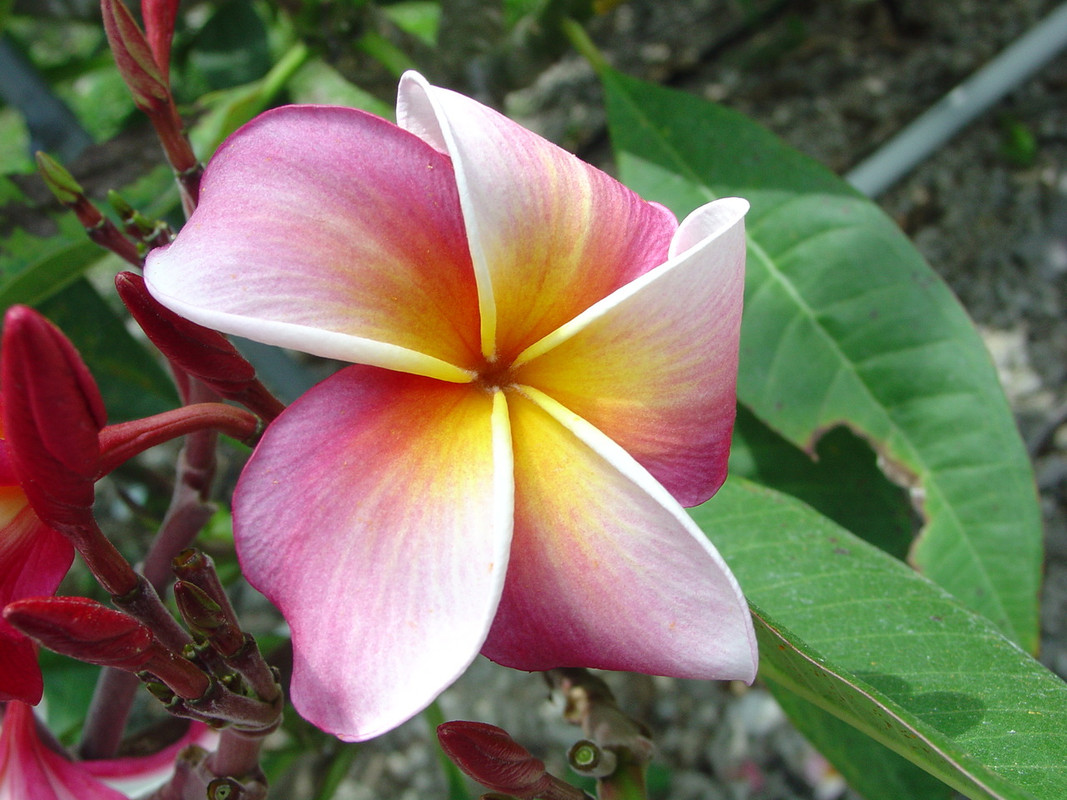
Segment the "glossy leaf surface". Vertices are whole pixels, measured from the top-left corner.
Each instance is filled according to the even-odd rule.
[[[723,554],[740,581],[753,608],[761,654],[761,673],[795,694],[834,714],[972,798],[1059,798],[1067,796],[1067,686],[982,618],[903,564],[790,497],[732,478],[716,497],[691,513]]]
[[[745,312],[742,333],[739,397],[759,418],[799,447],[812,451],[824,431],[843,424],[872,442],[896,479],[910,487],[926,523],[909,557],[920,570],[1032,652],[1037,642],[1037,594],[1041,561],[1041,527],[1031,469],[989,357],[980,338],[955,298],[893,223],[878,208],[819,165],[787,147],[751,120],[700,99],[607,71],[603,74],[612,136],[622,179],[638,192],[682,214],[716,196],[739,195],[751,201]]]

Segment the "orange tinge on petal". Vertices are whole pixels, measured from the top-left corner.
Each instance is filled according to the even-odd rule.
[[[745,241],[743,219],[747,206],[744,200],[726,199],[705,206],[684,221],[681,236],[695,230],[696,242],[672,260],[632,282],[520,355],[514,380],[536,387],[613,439],[660,481],[682,505],[691,506],[706,501],[725,479],[735,410],[740,321],[744,284]]]
[[[512,522],[512,467],[506,408],[499,393],[369,367],[351,366],[320,384],[293,404],[271,425],[242,475],[234,498],[235,534],[244,574],[283,612],[292,629],[294,648],[293,701],[300,713],[320,727],[350,741],[380,735],[418,712],[463,672],[477,654],[491,622],[504,579]]]
[[[422,77],[409,72],[401,81],[398,104],[399,123],[451,157],[480,296],[484,355],[505,364],[529,346],[619,287],[666,260],[677,222],[667,208],[646,202],[616,180],[495,111],[461,94],[429,85]]]

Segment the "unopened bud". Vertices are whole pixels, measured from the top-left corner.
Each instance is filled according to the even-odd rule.
[[[174,585],[175,600],[180,612],[190,629],[206,638],[213,648],[225,657],[233,656],[245,643],[245,635],[227,615],[224,609],[199,587],[191,583],[179,580]]]
[[[84,190],[71,174],[57,161],[43,152],[38,151],[35,156],[38,170],[46,185],[60,203],[66,206],[72,206],[84,197]]]
[[[89,663],[134,671],[142,669],[152,658],[154,637],[147,627],[132,617],[87,598],[73,597],[43,597],[19,600],[8,604],[4,611],[4,618],[14,627],[52,651]]]
[[[157,113],[169,99],[169,89],[146,38],[130,11],[121,0],[102,0],[101,7],[105,32],[120,74],[132,93],[135,103],[143,112]]]
[[[97,385],[72,344],[53,324],[29,307],[14,306],[5,314],[0,361],[0,384],[3,388],[3,432],[10,449],[11,462],[30,503],[41,520],[55,529],[84,525],[91,516],[100,453],[98,437],[107,417]]]
[[[183,204],[188,214],[196,206],[201,168],[185,135],[182,122],[169,89],[168,70],[160,67],[152,46],[128,9],[121,0],[101,0],[101,8],[106,35],[120,73],[131,92],[136,106],[148,116],[156,132],[168,160],[176,174],[183,193]],[[164,31],[160,34],[169,39],[171,33]]]
[[[242,403],[266,420],[275,418],[284,407],[265,390],[256,377],[255,369],[222,334],[185,319],[164,306],[149,293],[142,276],[129,272],[121,272],[115,277],[116,287],[123,302],[148,337],[164,355],[179,367],[225,397]]]
[[[86,231],[91,240],[120,256],[129,263],[135,266],[141,266],[143,261],[136,245],[126,237],[112,221],[106,217],[102,213],[86,196],[82,187],[62,165],[43,152],[36,152],[36,160],[39,173],[47,186],[59,202],[72,211]]]
[[[18,600],[8,604],[2,614],[9,624],[53,651],[89,663],[154,676],[168,687],[169,691],[186,700],[197,700],[206,694],[211,685],[209,677],[192,662],[169,650],[158,641],[150,628],[131,616],[87,598],[71,597],[41,597]]]
[[[169,243],[174,237],[173,231],[168,224],[160,220],[152,220],[146,217],[132,206],[117,192],[109,189],[108,196],[108,202],[119,216],[123,224],[125,232],[144,246],[145,250],[152,249]]]
[[[437,735],[442,748],[449,757],[463,772],[489,789],[523,799],[549,796],[555,780],[546,772],[544,763],[520,745],[505,731],[497,726],[471,721],[450,721],[437,726]]]
[[[116,277],[116,287],[121,299],[152,342],[170,359],[187,372],[224,394],[240,389],[255,379],[255,369],[222,334],[187,320],[159,303],[148,291],[143,278],[131,272],[121,272]]]
[[[147,42],[165,83],[169,82],[169,67],[171,47],[180,0],[142,0],[141,7]]]

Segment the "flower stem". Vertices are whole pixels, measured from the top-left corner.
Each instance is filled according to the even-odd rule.
[[[240,416],[247,413],[215,402],[206,413],[203,408],[191,414],[178,409],[170,427],[164,424],[161,428],[176,436],[175,430],[183,424],[189,425],[189,438],[179,457],[176,483],[170,506],[157,534],[145,557],[142,567],[144,585],[151,588],[156,607],[153,615],[172,635],[166,640],[180,652],[182,645],[190,640],[185,632],[170,615],[159,600],[171,578],[170,566],[175,554],[188,547],[214,511],[205,499],[214,469],[214,432],[203,427],[216,414],[215,422],[225,417],[232,420],[233,410]],[[106,668],[101,674],[96,686],[79,747],[82,756],[100,758],[113,756],[117,752],[140,681],[135,676],[117,669]],[[125,459],[116,459],[116,449],[122,438],[112,430],[110,450],[102,432],[102,462],[114,461],[111,470]],[[194,398],[208,391],[192,380],[189,392]],[[130,606],[124,608],[147,622]],[[139,607],[150,600],[142,598],[136,601]],[[190,439],[197,439],[195,447],[190,450]]]
[[[561,691],[566,699],[564,718],[582,728],[592,747],[611,752],[617,761],[617,766],[606,774],[598,775],[597,787],[599,800],[647,800],[645,773],[654,748],[645,727],[628,716],[620,709],[606,683],[584,669],[556,669],[545,673],[546,679],[552,687]]]
[[[564,18],[560,23],[561,29],[572,45],[590,64],[597,73],[602,74],[611,67],[603,54],[595,45],[583,26],[572,18]]]
[[[219,431],[241,441],[251,441],[259,433],[259,419],[249,412],[223,403],[208,402],[188,405],[142,419],[107,426],[100,433],[101,456],[99,474],[106,475],[122,463],[154,446],[188,434]],[[186,445],[184,470],[179,464],[179,470],[187,479],[181,482],[195,485],[199,493],[210,480],[206,475],[192,478],[192,473],[203,471],[209,466],[213,472],[213,455],[209,456],[205,450],[214,452],[214,436],[190,437]]]
[[[84,759],[104,759],[114,757],[120,746],[126,724],[140,680],[135,674],[108,666],[100,672],[82,731],[77,753]]]

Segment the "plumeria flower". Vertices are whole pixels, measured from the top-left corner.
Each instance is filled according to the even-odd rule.
[[[15,474],[0,424],[0,610],[12,601],[27,597],[53,594],[69,569],[74,557],[73,547],[66,538],[43,523],[31,508]],[[0,701],[18,700],[33,704],[40,701],[43,689],[42,677],[37,661],[36,647],[29,638],[17,631],[0,615]]]
[[[75,762],[69,759],[42,739],[31,707],[21,702],[10,702],[4,709],[0,729],[0,800],[127,800],[161,784],[174,772],[175,758],[182,749],[192,743],[209,746],[218,736],[201,723],[194,723],[187,734],[177,742],[154,754],[147,756]]]
[[[747,605],[727,565],[681,508],[709,499],[724,480],[733,419],[744,262],[743,200],[726,199],[703,206],[679,225],[671,213],[490,109],[410,73],[399,84],[398,126],[359,111],[329,107],[287,107],[262,114],[224,143],[205,171],[200,205],[173,244],[150,255],[145,276],[151,293],[172,310],[213,329],[352,363],[299,399],[270,426],[240,478],[234,499],[235,537],[245,575],[281,609],[293,631],[293,702],[307,719],[344,739],[365,739],[390,729],[423,708],[481,653],[502,665],[527,670],[582,666],[697,678],[754,678],[757,651]]]

